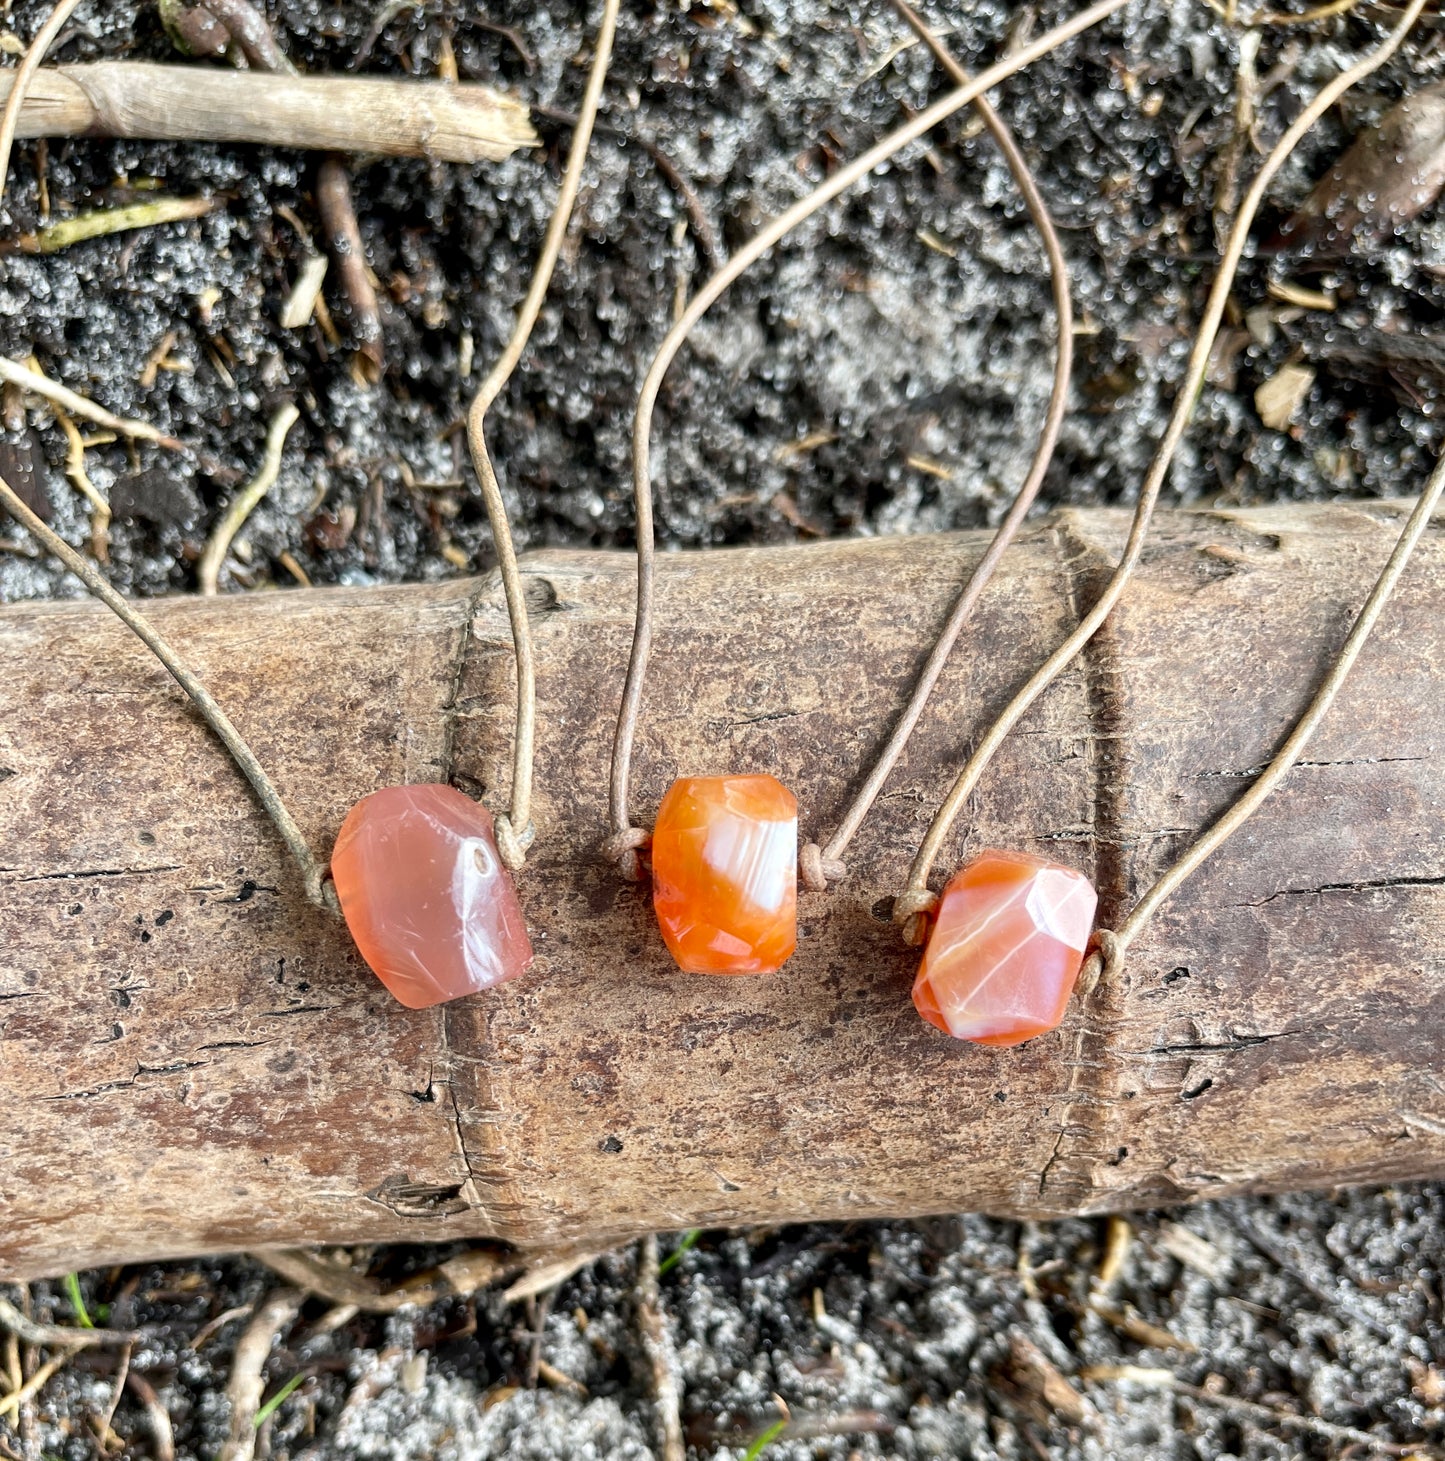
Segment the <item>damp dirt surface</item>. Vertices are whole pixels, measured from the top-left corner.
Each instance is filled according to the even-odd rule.
[[[676,1346],[689,1454],[739,1458],[785,1415],[767,1458],[1262,1458],[1435,1454],[1445,1441],[1445,1188],[1421,1187],[1213,1203],[1169,1213],[1027,1226],[977,1217],[675,1236],[663,1242],[662,1303]],[[0,261],[0,348],[124,415],[142,417],[194,446],[193,456],[99,442],[85,453],[91,479],[113,504],[108,574],[136,597],[193,591],[199,551],[234,491],[256,470],[268,422],[285,400],[300,408],[275,488],[244,529],[222,575],[223,591],[440,579],[493,565],[485,518],[457,428],[472,387],[505,341],[554,199],[567,125],[541,114],[542,148],[476,168],[359,160],[352,169],[357,215],[381,296],[386,365],[376,385],[359,369],[347,302],[327,279],[337,336],[278,323],[317,219],[314,157],[277,149],[84,141],[19,146],[0,230],[10,240],[54,219],[168,195],[217,197],[206,218]],[[668,375],[653,436],[659,536],[669,549],[923,531],[995,523],[1025,471],[1051,385],[1052,314],[1044,259],[1004,164],[965,114],[803,226],[717,305]],[[603,113],[574,223],[526,360],[490,416],[490,437],[521,545],[630,546],[630,420],[641,373],[680,301],[758,225],[939,93],[937,72],[884,4],[702,0],[694,5],[625,6]],[[1236,188],[1322,80],[1378,39],[1375,12],[1259,32],[1259,49],[1200,0],[1136,4],[995,93],[1056,211],[1081,321],[1071,408],[1040,505],[1130,503],[1173,400]],[[258,1429],[258,1456],[638,1458],[662,1454],[634,1298],[637,1250],[600,1259],[539,1304],[506,1306],[494,1292],[387,1317],[335,1316],[313,1299],[270,1354],[267,1394],[300,1380]],[[1251,256],[1165,500],[1224,504],[1416,492],[1437,447],[1445,229],[1431,212],[1339,257]],[[278,0],[267,11],[284,49],[310,72],[349,67],[381,19],[364,71],[433,76],[444,63],[558,113],[578,104],[595,15],[564,3],[394,6]],[[214,1457],[227,1431],[226,1380],[247,1309],[280,1280],[240,1257],[120,1270],[30,1286],[36,1315],[72,1324],[79,1296],[94,1317],[145,1330],[129,1359],[170,1415],[178,1457]],[[110,1410],[109,1456],[164,1453],[133,1387],[117,1392],[115,1351],[80,1353],[42,1391],[20,1430],[0,1415],[0,1455],[94,1457]],[[1445,70],[1437,30],[1431,28],[1316,130],[1278,180],[1255,237],[1265,240],[1351,138],[1403,92]],[[78,546],[91,542],[87,507],[65,478],[66,439],[47,409],[6,395],[0,465]],[[980,2],[932,12],[959,56],[976,66],[1064,16],[1066,6]],[[174,59],[153,8],[82,6],[54,57]],[[77,593],[14,526],[0,522],[0,600]],[[1284,431],[1262,425],[1254,392],[1288,365],[1314,372]],[[426,1269],[455,1251],[403,1248],[348,1254],[384,1282]],[[1240,65],[1259,79],[1250,135],[1236,135]],[[17,0],[3,24],[28,40],[42,8]],[[1328,297],[1330,310],[1279,297],[1281,280]]]

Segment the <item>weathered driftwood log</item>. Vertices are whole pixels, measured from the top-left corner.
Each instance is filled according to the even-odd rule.
[[[0,622],[0,1277],[246,1245],[487,1235],[532,1248],[662,1228],[967,1209],[1042,1215],[1445,1172],[1445,538],[1433,531],[1332,717],[1282,794],[1170,904],[1113,983],[1053,1035],[1003,1052],[952,1042],[917,1017],[907,998],[914,960],[888,919],[888,900],[967,745],[1095,591],[1123,536],[1120,514],[1064,513],[1034,528],[1012,553],[833,893],[802,896],[798,954],[773,978],[682,977],[669,965],[642,892],[600,863],[608,749],[630,629],[633,566],[626,556],[547,552],[527,562],[540,677],[538,842],[519,884],[539,957],[530,975],[489,995],[419,1014],[393,1004],[328,917],[314,911],[242,782],[159,669],[104,610],[86,603],[11,606]],[[986,779],[961,840],[1048,852],[1091,871],[1111,919],[1270,755],[1345,633],[1397,531],[1400,508],[1378,504],[1165,514],[1127,603],[1081,663],[1040,702]],[[768,768],[798,790],[804,835],[825,829],[883,736],[979,537],[954,536],[670,556],[659,560],[658,641],[639,742],[637,814],[646,817],[674,773]],[[154,606],[257,748],[319,849],[358,796],[396,780],[448,779],[494,801],[507,787],[513,675],[501,594],[491,581],[379,590],[268,594]]]
[[[99,62],[41,69],[21,105],[17,135],[22,138],[94,135],[148,140],[245,142],[300,148],[425,157],[464,163],[501,159],[538,141],[524,104],[488,86],[380,78],[277,75],[202,65],[168,66],[137,62]],[[8,96],[14,77],[0,72],[0,106]]]

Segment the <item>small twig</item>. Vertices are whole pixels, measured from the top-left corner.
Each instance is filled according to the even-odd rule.
[[[515,1303],[557,1287],[568,1278],[612,1250],[587,1249],[579,1251],[575,1250],[555,1258],[538,1258],[535,1254],[527,1260],[533,1264],[501,1294],[503,1304]]]
[[[311,322],[328,267],[328,261],[323,254],[311,253],[305,256],[297,272],[296,280],[280,312],[278,321],[283,329],[302,329]]]
[[[35,233],[18,236],[13,246],[23,252],[33,254],[48,254],[61,251],[83,241],[119,233],[201,218],[214,211],[221,201],[215,197],[173,198],[162,197],[121,207],[83,212],[43,227]]]
[[[279,45],[264,15],[246,0],[203,0],[204,8],[223,24],[252,66],[269,72],[296,75],[296,68]]]
[[[0,1326],[26,1344],[41,1347],[76,1349],[115,1345],[134,1345],[141,1337],[139,1332],[97,1328],[82,1329],[78,1327],[44,1324],[25,1317],[16,1307],[4,1299],[0,1299]]]
[[[0,1398],[0,1418],[17,1416],[22,1405],[41,1390],[56,1373],[66,1365],[83,1346],[72,1344],[37,1369],[33,1375],[18,1389]]]
[[[81,0],[57,0],[55,7],[42,25],[10,78],[10,91],[0,116],[0,195],[3,195],[22,105],[31,82],[50,47],[78,5]]]
[[[651,1369],[654,1396],[662,1438],[662,1461],[684,1461],[685,1449],[681,1424],[679,1388],[671,1333],[661,1309],[658,1284],[659,1252],[656,1234],[647,1236],[641,1243],[636,1298],[639,1323],[645,1352]]]
[[[111,513],[108,501],[89,478],[84,461],[85,444],[81,434],[71,418],[57,407],[53,413],[67,440],[66,475],[72,483],[92,505],[91,531],[91,551],[99,563],[108,562],[109,530]]]
[[[520,870],[535,832],[530,817],[535,731],[535,673],[525,594],[517,561],[506,504],[485,442],[486,413],[505,387],[522,356],[546,294],[569,225],[612,52],[620,0],[604,0],[584,95],[556,203],[528,289],[506,348],[479,387],[467,413],[468,443],[486,508],[507,604],[517,669],[517,708],[514,734],[512,783],[508,813],[496,816],[494,824],[500,857],[512,871]]]
[[[299,419],[299,412],[293,403],[287,401],[277,411],[268,428],[263,456],[255,476],[234,498],[214,530],[198,563],[197,574],[200,592],[208,596],[217,594],[220,572],[227,552],[237,533],[277,481],[286,439],[291,429]]]
[[[597,123],[595,129],[598,135],[614,138],[625,144],[632,143],[641,148],[655,164],[657,170],[681,198],[692,231],[710,268],[715,272],[726,265],[727,256],[700,198],[687,178],[656,142],[644,134],[631,132],[619,127]],[[534,114],[575,128],[578,123],[577,114],[564,109],[534,104],[531,109]]]
[[[1125,1365],[1096,1365],[1081,1371],[1081,1378],[1089,1382],[1118,1381],[1166,1390],[1257,1424],[1301,1431],[1338,1444],[1365,1448],[1374,1453],[1397,1457],[1415,1456],[1437,1458],[1441,1449],[1417,1443],[1400,1443],[1386,1440],[1360,1429],[1326,1421],[1316,1416],[1300,1414],[1227,1394],[1213,1392],[1184,1382],[1167,1370]]]
[[[433,1276],[423,1275],[387,1289],[368,1277],[348,1272],[312,1254],[296,1249],[252,1251],[249,1256],[305,1291],[335,1303],[372,1313],[391,1313],[408,1306],[426,1306],[444,1298],[469,1294],[491,1282],[511,1264],[487,1250],[474,1250],[440,1265]]]
[[[252,1461],[256,1440],[255,1421],[265,1387],[264,1368],[278,1337],[295,1321],[300,1311],[301,1297],[294,1289],[276,1289],[259,1305],[252,1321],[237,1344],[226,1392],[230,1408],[229,1437],[218,1454],[218,1461]]]
[[[143,1407],[151,1430],[155,1461],[175,1461],[174,1433],[169,1415],[152,1385],[143,1377],[131,1370],[127,1377],[127,1383]]]
[[[541,1371],[542,1347],[545,1338],[547,1322],[557,1293],[554,1288],[528,1299],[526,1305],[530,1330],[529,1358],[525,1378],[525,1387],[530,1390],[536,1390]]]
[[[346,300],[365,375],[372,385],[380,378],[385,362],[379,301],[368,268],[352,195],[349,171],[340,156],[327,155],[317,167],[316,202],[326,243],[336,266],[340,287]]]
[[[189,448],[176,439],[161,432],[146,422],[119,417],[36,371],[8,357],[0,356],[0,382],[14,385],[54,403],[72,415],[88,420],[128,438],[149,441],[175,451],[188,452]]]
[[[98,1443],[102,1453],[109,1449],[109,1443],[112,1433],[111,1427],[129,1374],[132,1351],[132,1345],[125,1345],[122,1350],[116,1379],[114,1383],[105,1414],[100,1421],[98,1431]]]
[[[508,157],[519,148],[535,147],[539,140],[522,102],[483,83],[456,85],[397,77],[289,76],[194,65],[163,65],[137,61],[105,61],[42,68],[25,98],[17,120],[18,136],[26,138],[104,136],[142,140],[231,142],[424,158],[469,164]],[[10,94],[15,72],[0,73],[0,98]]]

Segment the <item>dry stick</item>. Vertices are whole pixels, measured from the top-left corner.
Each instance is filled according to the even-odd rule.
[[[959,812],[1004,740],[1029,708],[1095,634],[1122,595],[1142,551],[1156,502],[1178,445],[1188,425],[1207,372],[1211,352],[1252,222],[1269,184],[1307,131],[1342,95],[1388,60],[1403,41],[1427,0],[1413,0],[1402,22],[1374,52],[1330,81],[1303,110],[1261,166],[1235,218],[1169,424],[1142,486],[1123,555],[1104,591],[1076,628],[1042,665],[995,720],[964,767],[939,810],[913,862],[905,891],[895,902],[894,918],[904,925],[905,940],[916,945],[926,937],[929,915],[938,902],[927,886],[930,870]]]
[[[9,1415],[12,1419],[17,1417],[21,1406],[42,1389],[49,1379],[67,1364],[81,1346],[72,1345],[59,1353],[43,1365],[18,1389],[0,1398],[0,1420]]]
[[[246,0],[203,0],[203,7],[219,20],[244,54],[250,65],[269,72],[296,75],[296,68],[278,44],[265,18]]]
[[[301,1297],[295,1290],[277,1289],[267,1296],[237,1344],[226,1392],[231,1411],[228,1438],[218,1453],[218,1461],[252,1461],[256,1442],[255,1420],[264,1389],[264,1367],[276,1340],[295,1320],[300,1311]]]
[[[0,382],[13,385],[49,401],[75,416],[81,417],[129,438],[149,441],[172,450],[183,452],[190,450],[182,442],[157,430],[146,422],[119,417],[36,371],[7,357],[0,356]]]
[[[103,1455],[108,1451],[108,1442],[112,1432],[112,1425],[129,1374],[132,1355],[132,1346],[128,1344],[122,1348],[117,1377],[114,1383],[105,1413],[101,1418],[98,1430],[99,1449]]]
[[[0,1298],[0,1328],[10,1332],[26,1345],[75,1349],[112,1345],[132,1345],[142,1337],[138,1332],[96,1328],[85,1329],[41,1323],[25,1317],[15,1306]]]
[[[662,1461],[684,1461],[685,1450],[680,1417],[680,1402],[672,1340],[660,1308],[659,1285],[659,1258],[657,1236],[653,1234],[642,1240],[637,1288],[638,1316],[644,1347],[652,1373],[654,1393],[663,1438]]]
[[[11,89],[0,116],[0,195],[3,195],[21,107],[32,78],[40,66],[50,46],[79,4],[81,0],[58,0],[55,8],[37,33],[13,74]]]
[[[337,911],[328,885],[323,886],[323,867],[316,862],[302,834],[261,765],[225,712],[152,624],[118,593],[94,566],[40,520],[6,482],[0,478],[0,503],[54,556],[141,639],[193,701],[205,722],[216,734],[251,785],[268,816],[272,819],[302,873],[308,898],[317,906]]]
[[[1051,30],[922,111],[855,160],[839,169],[828,181],[768,223],[699,291],[665,337],[643,381],[633,429],[634,487],[637,545],[637,604],[629,666],[615,734],[610,779],[610,809],[613,831],[603,850],[628,879],[640,876],[637,850],[647,844],[647,834],[631,825],[629,810],[630,764],[652,638],[654,538],[650,475],[650,430],[653,411],[664,375],[691,329],[734,280],[797,226],[903,148],[1034,61],[1122,7],[1126,0],[1098,0],[1070,20]]]
[[[235,497],[212,534],[199,561],[197,575],[202,595],[213,596],[218,592],[219,575],[228,550],[237,533],[277,480],[286,438],[300,415],[294,404],[287,402],[278,409],[268,428],[263,458],[255,476]]]
[[[571,218],[612,49],[621,0],[604,0],[591,66],[557,200],[526,297],[523,301],[508,345],[479,388],[467,414],[467,434],[492,533],[509,614],[517,669],[517,706],[509,812],[497,816],[494,824],[499,853],[508,868],[519,871],[536,832],[530,819],[535,729],[535,671],[526,604],[507,509],[485,441],[485,414],[505,386],[522,355],[542,305]]]
[[[307,1293],[372,1313],[393,1313],[407,1306],[426,1306],[448,1297],[465,1296],[489,1284],[501,1273],[518,1265],[482,1248],[464,1252],[438,1266],[434,1274],[424,1274],[388,1289],[365,1275],[352,1273],[303,1250],[295,1249],[252,1250],[249,1256]]]
[[[521,101],[487,86],[392,77],[288,76],[256,71],[228,71],[206,65],[167,65],[136,61],[104,61],[42,68],[26,95],[16,124],[19,138],[105,136],[149,140],[238,142],[392,156],[407,156],[469,164],[506,158],[519,148],[535,147],[539,140]],[[0,73],[0,97],[8,97],[15,72]]]
[[[147,1421],[151,1429],[155,1461],[175,1461],[174,1434],[169,1415],[154,1388],[145,1378],[131,1370],[127,1377],[127,1384],[134,1392],[146,1413]]]
[[[91,523],[91,550],[97,561],[103,563],[108,560],[111,513],[108,501],[90,479],[84,461],[85,444],[78,428],[70,416],[57,407],[53,413],[67,440],[66,475],[79,492],[90,502],[93,509]]]
[[[315,197],[327,244],[336,263],[339,280],[351,317],[352,329],[359,346],[363,373],[373,385],[381,378],[385,360],[380,310],[377,296],[367,264],[352,194],[350,175],[345,161],[335,153],[324,157],[317,168]]]
[[[926,706],[961,631],[1034,502],[1050,464],[1067,407],[1073,348],[1073,315],[1067,264],[1050,213],[1013,134],[984,96],[976,101],[978,113],[1005,157],[1049,258],[1057,325],[1057,356],[1051,395],[1039,441],[1028,474],[988,548],[964,584],[918,678],[910,698],[871,770],[824,848],[810,842],[802,847],[798,869],[806,886],[819,892],[846,871],[840,860],[896,764]],[[971,77],[906,0],[893,0],[894,6],[957,84],[967,85]]]

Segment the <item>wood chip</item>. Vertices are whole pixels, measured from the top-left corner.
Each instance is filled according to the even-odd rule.
[[[1269,429],[1283,431],[1288,425],[1295,412],[1306,398],[1315,380],[1316,373],[1312,367],[1291,364],[1281,367],[1277,373],[1258,388],[1255,394],[1255,405],[1262,422]]]

